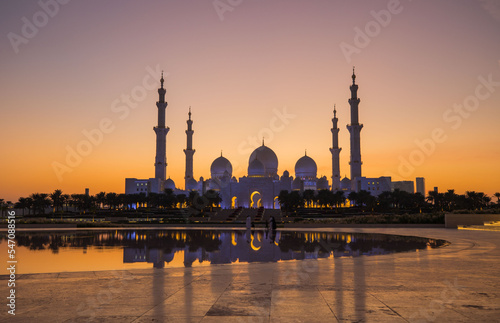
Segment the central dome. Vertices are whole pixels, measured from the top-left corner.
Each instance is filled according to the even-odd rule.
[[[214,160],[211,166],[211,178],[220,178],[226,175],[230,178],[232,175],[232,166],[229,160],[224,157],[221,154],[221,156]]]
[[[295,173],[296,177],[304,179],[307,178],[316,178],[317,176],[317,166],[314,160],[308,156],[306,155],[305,155],[298,160],[295,166]]]
[[[251,165],[253,161],[257,159],[264,165],[265,171],[266,176],[270,176],[272,177],[277,175],[278,163],[278,159],[274,151],[263,144],[263,145],[254,150],[250,156],[249,161],[249,165]]]

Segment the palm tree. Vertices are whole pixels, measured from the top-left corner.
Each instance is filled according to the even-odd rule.
[[[33,193],[30,197],[32,198],[33,202],[34,215],[35,214],[45,214],[45,210],[46,208],[51,206],[52,204],[49,198],[49,195],[45,193]]]
[[[333,198],[334,203],[338,209],[340,207],[346,202],[345,192],[343,191],[338,191],[334,193]]]
[[[496,192],[494,195],[497,199],[497,205],[500,205],[500,192]]]
[[[115,193],[111,192],[106,194],[106,203],[109,207],[111,209],[116,209],[116,208],[118,205],[118,195]]]
[[[203,195],[208,199],[210,206],[212,212],[213,208],[214,207],[218,207],[222,201],[222,199],[220,196],[219,192],[218,192],[214,190],[209,190]]]
[[[71,198],[69,194],[63,194],[61,197],[63,205],[66,205],[66,212],[68,212],[68,208],[71,202]]]
[[[22,211],[22,216],[26,215],[25,214],[24,212],[27,207],[29,212],[31,205],[32,207],[32,200],[29,198],[20,197],[18,200],[19,201],[15,203],[15,207],[21,209]]]
[[[449,189],[444,195],[444,199],[443,203],[445,204],[448,211],[452,211],[456,207],[457,195],[453,189]]]
[[[333,206],[334,202],[335,204],[334,194],[333,192],[329,190],[323,189],[324,190],[319,190],[316,198],[317,200],[317,202],[321,208],[326,207]]]
[[[357,197],[356,204],[360,206],[361,206],[365,205],[370,208],[372,207],[374,202],[373,201],[371,193],[365,190],[361,190],[357,193]]]
[[[292,191],[289,195],[289,196],[288,200],[290,209],[295,210],[304,206],[304,200],[299,191]]]
[[[177,200],[178,205],[179,203],[180,208],[183,208],[186,203],[187,203],[188,199],[186,195],[184,194],[179,194],[176,196]]]
[[[105,192],[101,192],[95,195],[95,199],[99,209],[103,209],[106,203],[106,194]]]
[[[60,208],[62,209],[63,203],[62,191],[60,189],[56,189],[54,192],[49,195],[49,196],[52,201],[53,211],[54,213],[58,211],[59,207]]]
[[[308,189],[303,192],[302,196],[306,205],[306,207],[312,207],[312,205],[316,199],[314,190],[312,190]]]
[[[351,192],[349,193],[347,198],[349,199],[350,203],[351,206],[359,204],[358,203],[358,193],[354,192]]]
[[[172,208],[176,203],[176,197],[172,189],[165,189],[165,191],[162,197],[163,200],[162,205],[163,207],[168,208]]]

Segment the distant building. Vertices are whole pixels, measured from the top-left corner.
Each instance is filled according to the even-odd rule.
[[[426,196],[425,185],[425,179],[422,177],[417,177],[416,180],[416,191],[421,194],[425,197]]]
[[[415,193],[414,184],[414,182],[412,181],[394,181],[396,182],[392,182],[392,190],[398,189],[398,190],[413,194]]]

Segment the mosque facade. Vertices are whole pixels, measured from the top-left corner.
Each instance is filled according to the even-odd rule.
[[[162,75],[157,105],[158,111],[158,124],[154,129],[156,136],[155,178],[146,179],[125,178],[125,194],[152,193],[159,193],[171,188],[176,194],[188,194],[193,191],[203,194],[208,190],[213,190],[219,193],[222,200],[220,207],[228,209],[240,207],[251,208],[263,207],[268,209],[279,208],[278,197],[281,191],[290,191],[321,190],[343,191],[347,193],[365,190],[376,196],[385,191],[390,191],[396,188],[411,193],[415,193],[413,181],[392,182],[391,177],[384,176],[375,178],[362,177],[361,144],[361,131],[364,125],[359,123],[359,99],[357,93],[356,75],[353,68],[352,81],[350,88],[351,96],[348,101],[350,106],[351,123],[347,125],[350,136],[350,178],[340,178],[340,156],[338,119],[334,108],[332,122],[332,146],[330,150],[332,157],[332,169],[331,186],[326,176],[318,178],[316,161],[305,153],[295,164],[295,177],[290,176],[289,172],[285,170],[280,176],[278,172],[278,158],[272,149],[266,146],[264,140],[261,146],[255,149],[249,157],[247,175],[239,178],[233,177],[233,170],[231,162],[226,158],[222,154],[212,162],[210,169],[210,178],[205,180],[202,176],[198,181],[194,178],[193,169],[193,158],[195,151],[193,147],[193,121],[189,110],[186,130],[187,142],[185,152],[186,161],[184,190],[177,188],[173,180],[167,177],[166,139],[169,129],[165,124],[167,103],[165,99],[166,91],[163,86],[164,80]],[[425,186],[423,178],[417,178],[417,190],[425,196]]]

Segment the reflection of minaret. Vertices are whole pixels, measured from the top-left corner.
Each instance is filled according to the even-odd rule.
[[[166,91],[163,87],[164,80],[162,71],[161,84],[161,88],[158,88],[159,100],[156,104],[158,109],[158,126],[153,128],[156,134],[156,147],[155,170],[155,178],[163,180],[167,179],[166,178],[166,168],[167,164],[166,159],[166,136],[170,128],[165,127],[165,120],[166,108],[168,104],[165,101],[165,97]]]
[[[351,124],[346,127],[350,133],[350,160],[351,180],[353,180],[357,177],[362,177],[361,169],[362,161],[361,163],[360,140],[360,133],[363,126],[362,124],[359,124],[358,115],[358,105],[360,100],[357,96],[358,85],[354,84],[356,78],[353,67],[353,71],[352,78],[353,82],[350,87],[351,93],[351,97],[348,101],[350,105],[351,111]]]
[[[338,119],[336,116],[336,109],[334,105],[334,118],[332,119],[333,125],[331,130],[332,134],[332,148],[329,149],[332,155],[332,191],[336,191],[340,190],[340,167],[339,156],[341,149],[338,145],[338,134],[340,129],[338,127]]]
[[[192,126],[193,122],[191,119],[191,108],[189,108],[189,112],[188,114],[189,118],[187,121],[187,128],[186,132],[187,136],[187,146],[184,152],[186,156],[185,180],[185,187],[187,190],[187,183],[189,179],[193,178],[193,156],[195,152],[192,148],[193,133]]]

